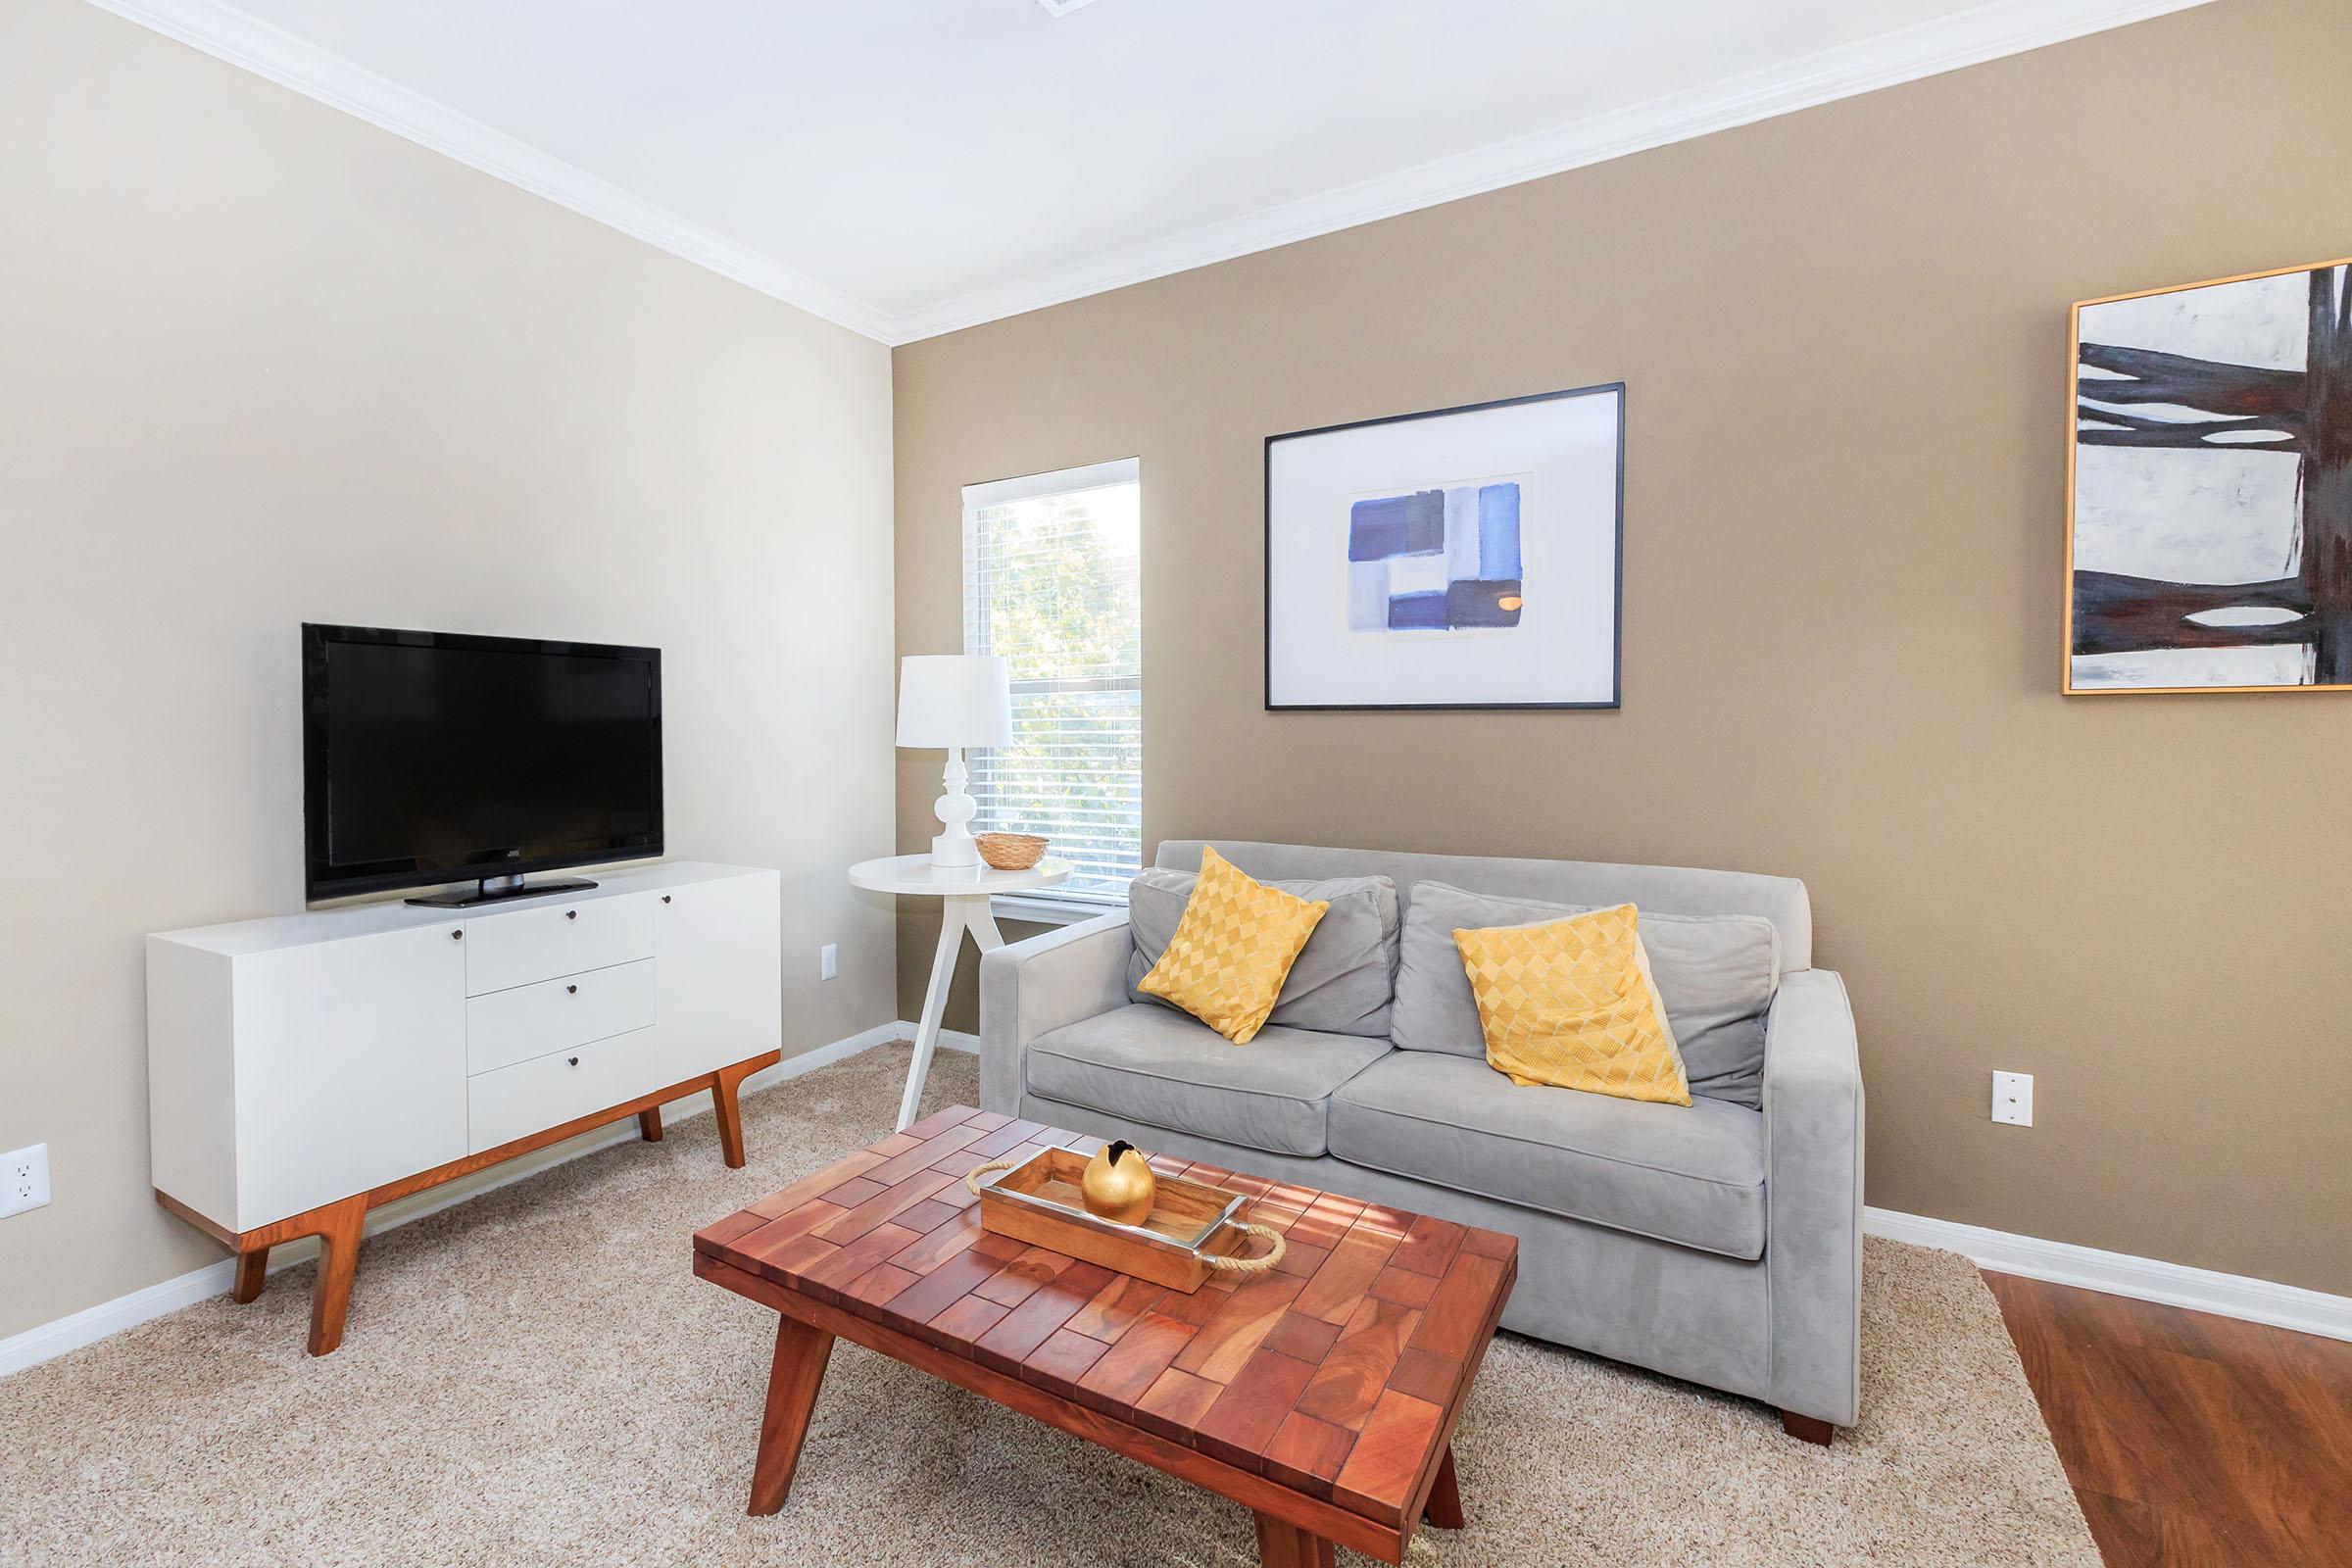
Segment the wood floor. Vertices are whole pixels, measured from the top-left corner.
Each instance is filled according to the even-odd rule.
[[[2110,1567],[2352,1568],[2352,1344],[2015,1277],[1987,1273],[2083,1512]]]

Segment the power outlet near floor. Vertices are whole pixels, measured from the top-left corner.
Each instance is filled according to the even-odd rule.
[[[48,1204],[52,1200],[46,1144],[41,1144],[0,1154],[0,1218]]]
[[[1992,1075],[1991,1120],[1997,1123],[2032,1127],[2034,1110],[2034,1080],[2033,1075],[1995,1070]]]
[[[819,966],[819,981],[830,981],[838,977],[838,965],[837,947],[834,943],[820,946]]]

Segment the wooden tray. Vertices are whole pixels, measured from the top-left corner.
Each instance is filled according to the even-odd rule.
[[[1153,1209],[1139,1226],[1123,1224],[1091,1214],[1084,1207],[1079,1184],[1090,1155],[1070,1147],[1044,1149],[1021,1165],[982,1177],[979,1192],[983,1228],[1186,1293],[1196,1292],[1210,1274],[1203,1255],[1232,1255],[1246,1249],[1249,1239],[1237,1216],[1247,1197],[1180,1178],[1157,1175]]]

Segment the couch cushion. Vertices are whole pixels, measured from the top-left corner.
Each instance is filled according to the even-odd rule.
[[[1135,988],[1144,996],[1179,1006],[1237,1046],[1249,1044],[1265,1024],[1298,956],[1329,907],[1324,901],[1303,899],[1256,881],[1210,851],[1174,934],[1160,957]]]
[[[1634,906],[1627,905],[1540,924],[1458,930],[1454,933],[1479,1009],[1489,1064],[1522,1086],[1549,1086],[1687,1107],[1692,1100],[1650,966],[1638,936]]]
[[[1675,915],[1641,910],[1639,927],[1693,1096],[1760,1107],[1765,1015],[1779,985],[1779,936],[1771,920],[1751,915]],[[1405,914],[1392,1025],[1396,1045],[1410,1051],[1441,1052],[1483,1058],[1487,1051],[1474,997],[1452,932],[1457,929],[1535,924],[1586,911],[1583,906],[1474,893],[1442,883],[1421,882]]]
[[[1159,1005],[1133,1004],[1041,1035],[1024,1054],[1025,1082],[1034,1094],[1148,1125],[1163,1127],[1273,1152],[1314,1157],[1326,1153],[1326,1102],[1334,1090],[1377,1059],[1393,1054],[1388,1041],[1267,1025],[1248,1046],[1235,1046],[1188,1015]]]
[[[1761,1257],[1765,1240],[1763,1118],[1759,1112],[1721,1101],[1697,1100],[1689,1107],[1636,1102],[1563,1089],[1518,1086],[1481,1061],[1446,1053],[1398,1051],[1348,1081],[1332,1098],[1328,1151],[1338,1159],[1552,1213],[1743,1259]]]
[[[1329,906],[1289,971],[1267,1023],[1304,1030],[1381,1037],[1388,1036],[1399,938],[1399,908],[1395,884],[1385,876],[1271,881],[1277,890]],[[1127,979],[1132,1001],[1157,1002],[1138,989],[1142,978],[1157,963],[1174,933],[1199,878],[1193,873],[1152,867],[1130,882],[1129,920],[1134,946]]]

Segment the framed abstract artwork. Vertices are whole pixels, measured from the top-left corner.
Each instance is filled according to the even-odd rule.
[[[2064,690],[2069,694],[2352,690],[2352,260],[2083,302],[2073,309]]]
[[[1606,709],[1620,705],[1624,407],[1622,382],[1274,435],[1265,441],[1265,705],[1268,710]]]

